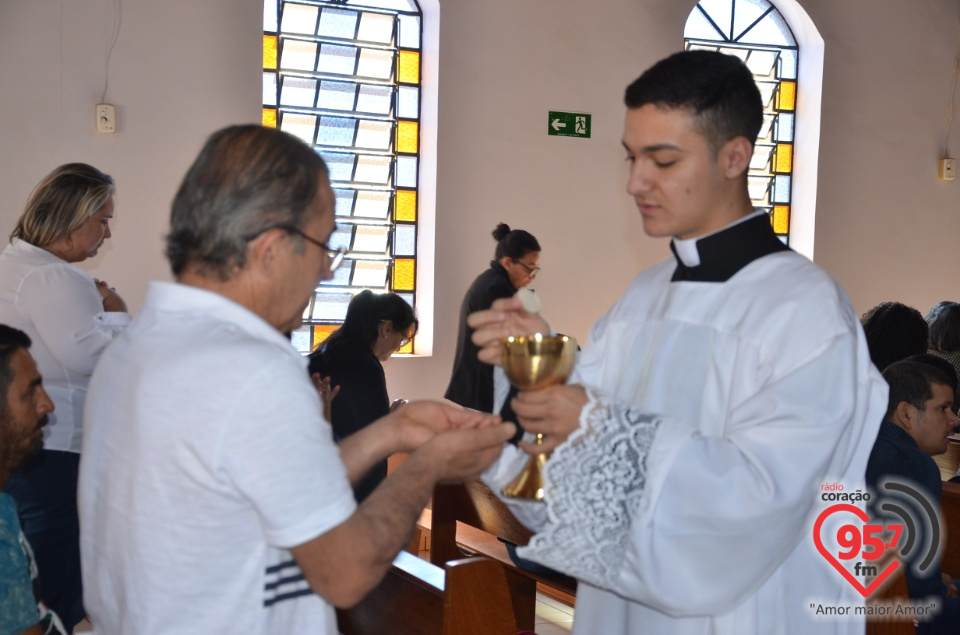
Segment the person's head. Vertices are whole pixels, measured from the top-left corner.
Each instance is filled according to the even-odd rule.
[[[54,411],[54,406],[42,385],[42,380],[35,363],[28,350],[31,344],[29,337],[20,330],[0,324],[0,486],[25,459],[41,450],[43,441],[42,426],[46,424],[48,413]]]
[[[920,312],[913,308],[898,302],[884,302],[872,308],[861,316],[861,322],[866,338],[871,359],[877,368],[882,371],[890,364],[927,351],[928,326]]]
[[[266,304],[269,315],[262,316],[284,333],[299,326],[303,311],[319,281],[331,278],[334,253],[325,245],[334,229],[334,198],[324,161],[306,144],[287,133],[257,125],[228,126],[212,135],[187,173],[173,201],[169,233],[166,238],[166,254],[175,277],[225,284],[244,272],[263,283],[262,288],[277,300]]]
[[[931,456],[947,451],[948,437],[960,423],[952,407],[953,395],[949,377],[935,366],[916,362],[900,361],[892,364],[884,370],[883,375],[889,386],[888,407],[884,419],[901,427],[915,440],[922,451]]]
[[[746,176],[756,139],[763,121],[761,96],[749,69],[736,57],[705,51],[684,51],[662,60],[646,71],[626,89],[625,100],[627,108],[623,140],[631,166],[627,189],[639,207],[647,235],[694,238],[717,230],[751,212]]]
[[[34,189],[30,196],[25,210],[11,234],[11,240],[18,239],[47,250],[70,262],[79,262],[95,255],[104,241],[111,236],[109,225],[114,213],[114,202],[115,184],[112,177],[89,165],[81,163],[70,163],[59,167],[45,177]]]
[[[950,386],[954,393],[954,401],[952,409],[956,413],[960,412],[960,390],[958,390],[958,384],[960,380],[953,365],[944,358],[934,354],[928,353],[908,356],[902,361],[915,362],[932,366],[943,372],[950,382]]]
[[[960,352],[960,303],[948,301],[943,301],[932,307],[925,317],[925,319],[929,326],[929,334],[928,343],[931,350],[943,353],[951,353]]]
[[[356,294],[349,304],[343,325],[327,339],[327,347],[339,342],[353,341],[369,347],[376,357],[381,361],[385,361],[409,342],[417,334],[419,322],[411,306],[399,295],[392,293],[374,293],[368,289]]]
[[[540,271],[539,264],[540,245],[535,237],[527,231],[521,230],[512,230],[506,223],[500,223],[492,233],[493,237],[497,242],[495,253],[495,260],[507,271],[511,284],[517,289],[527,287]]]

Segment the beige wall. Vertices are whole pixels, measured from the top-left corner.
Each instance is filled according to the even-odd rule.
[[[691,0],[607,0],[596,4],[566,0],[441,0],[436,273],[435,356],[426,359],[395,359],[386,366],[393,396],[437,396],[445,386],[453,353],[458,306],[464,290],[491,258],[494,247],[490,232],[499,220],[532,232],[541,240],[543,272],[535,286],[556,329],[585,339],[590,323],[614,300],[636,271],[668,255],[667,244],[647,239],[624,187],[626,172],[620,141],[622,88],[652,62],[678,48]],[[119,186],[114,239],[88,267],[119,289],[135,308],[142,302],[147,280],[168,277],[161,241],[171,199],[179,180],[208,133],[226,124],[259,120],[261,0],[122,0],[121,26],[111,62],[108,101],[117,105],[120,130],[111,137],[93,132],[93,107],[101,98],[113,10],[112,0],[0,0],[0,235],[10,230],[34,182],[60,162],[87,161],[116,176]],[[882,300],[898,299],[924,310],[940,299],[959,299],[954,278],[960,262],[955,216],[960,210],[960,184],[936,180],[936,162],[943,145],[950,78],[958,41],[955,0],[807,0],[802,3],[826,42],[815,257],[848,290],[859,313]],[[549,109],[592,113],[594,136],[587,141],[545,135]]]

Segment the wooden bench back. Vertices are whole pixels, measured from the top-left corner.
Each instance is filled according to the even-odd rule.
[[[469,558],[448,562],[443,570],[402,551],[391,569],[379,585],[354,607],[337,611],[339,631],[344,635],[495,635],[517,635],[518,629],[513,614],[510,596],[502,563],[485,558]]]
[[[520,523],[492,491],[479,481],[469,483],[454,485],[440,485],[435,488],[432,506],[431,547],[431,562],[439,565],[462,556],[456,546],[456,522],[461,522],[518,545],[526,545],[533,534]]]
[[[955,577],[960,577],[960,483],[943,482],[941,498],[941,518],[944,529],[945,543],[941,560],[941,570],[946,572]]]

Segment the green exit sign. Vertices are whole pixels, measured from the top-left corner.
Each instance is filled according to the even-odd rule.
[[[548,135],[555,136],[566,136],[586,138],[590,138],[591,134],[591,115],[584,113],[561,112],[557,111],[550,111],[548,118]]]

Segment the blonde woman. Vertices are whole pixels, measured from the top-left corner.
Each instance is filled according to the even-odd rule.
[[[58,167],[36,186],[0,258],[0,322],[25,331],[33,342],[32,352],[46,388],[56,407],[44,432],[44,452],[14,474],[3,489],[16,500],[23,528],[36,557],[44,602],[60,615],[69,630],[83,617],[76,494],[84,401],[89,378],[103,349],[131,321],[124,300],[110,287],[74,265],[93,256],[111,235],[109,224],[113,217],[115,185],[111,177],[86,164],[74,163]]]

